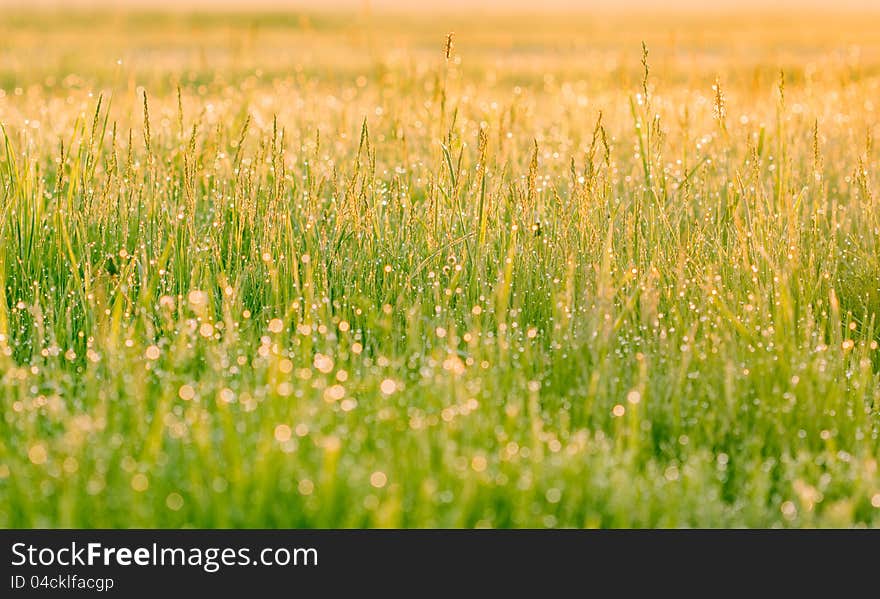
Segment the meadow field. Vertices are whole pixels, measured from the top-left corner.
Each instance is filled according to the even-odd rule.
[[[752,14],[435,15],[268,13],[7,12],[0,19],[0,527],[844,527],[880,525],[880,189],[877,180],[880,97],[880,17],[873,14]]]

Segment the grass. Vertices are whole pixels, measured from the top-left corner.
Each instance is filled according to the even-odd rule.
[[[491,527],[872,526],[880,523],[878,408],[880,397],[880,220],[874,135],[880,43],[870,18],[796,16],[797,28],[769,16],[658,21],[651,16],[507,19],[502,31],[451,17],[441,24],[418,18],[214,16],[79,15],[21,14],[0,30],[0,412],[0,525],[7,527]]]

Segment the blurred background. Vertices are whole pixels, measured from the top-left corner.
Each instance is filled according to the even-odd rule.
[[[403,12],[446,12],[460,10],[502,12],[546,12],[637,11],[652,10],[659,11],[684,10],[706,13],[750,10],[812,10],[831,14],[843,11],[880,11],[880,3],[876,0],[841,0],[833,2],[826,0],[665,0],[422,0],[416,1],[396,0],[164,0],[0,0],[0,7],[36,7],[62,9],[92,7],[124,9],[134,7],[167,10],[203,9],[210,10],[235,8],[240,10],[260,8],[278,10],[293,9],[363,11],[367,10]]]
[[[162,95],[182,85],[217,94],[231,84],[240,87],[298,80],[297,85],[341,89],[362,77],[373,83],[394,74],[416,82],[434,72],[447,32],[455,32],[455,51],[450,76],[473,85],[553,91],[561,81],[574,81],[592,94],[637,85],[641,77],[640,53],[642,41],[650,47],[653,74],[671,88],[707,90],[719,75],[736,93],[761,95],[773,88],[783,68],[789,85],[838,83],[842,72],[848,80],[865,80],[880,71],[880,0],[871,0],[651,0],[315,0],[0,0],[0,89],[64,94],[126,89],[132,98],[140,85]],[[0,116],[13,107],[0,101]]]

